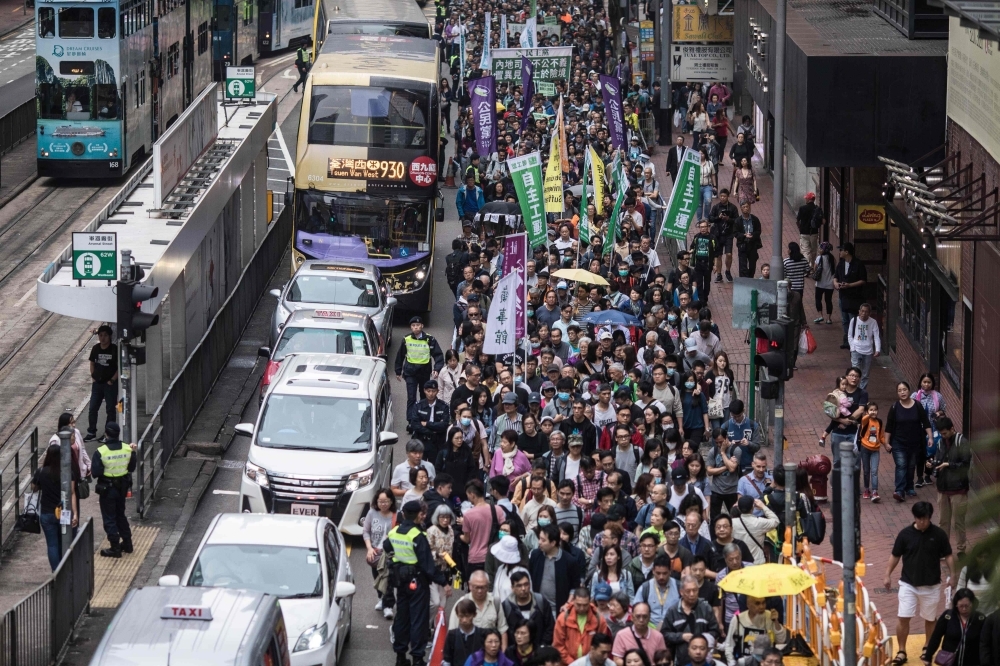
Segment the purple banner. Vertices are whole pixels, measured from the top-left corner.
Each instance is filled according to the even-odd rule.
[[[474,131],[476,140],[477,152],[482,158],[487,159],[497,151],[496,128],[495,79],[493,75],[471,80],[467,84],[471,99],[471,106],[473,113]]]
[[[609,135],[613,150],[626,149],[625,123],[624,119],[621,92],[621,84],[615,76],[600,75],[600,80],[607,122],[609,127]]]
[[[516,320],[516,335],[518,339],[525,337],[526,333],[525,323],[526,283],[527,238],[525,233],[507,235],[504,240],[504,246],[503,271],[505,276],[516,272],[520,277],[520,283],[518,287],[515,312]]]
[[[533,78],[535,65],[527,58],[522,56],[521,63],[522,92],[523,105],[521,125],[521,132],[523,133],[531,120],[533,105],[532,101],[535,93]]]

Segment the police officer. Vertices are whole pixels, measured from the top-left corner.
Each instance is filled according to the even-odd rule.
[[[433,555],[426,537],[417,522],[422,509],[420,501],[412,500],[402,506],[403,520],[389,532],[384,543],[385,552],[391,563],[391,583],[395,589],[397,609],[393,625],[393,648],[396,653],[396,666],[410,666],[406,656],[408,648],[412,659],[412,666],[425,666],[424,656],[429,630],[429,608],[430,602],[429,583],[448,585],[444,572],[435,567]]]
[[[307,76],[309,69],[309,55],[304,46],[300,46],[297,51],[296,55],[295,66],[299,73],[299,78],[293,86],[293,91],[298,92],[297,87],[301,84],[304,90]]]
[[[104,528],[110,544],[110,548],[100,550],[100,555],[104,557],[120,558],[123,553],[133,553],[132,535],[125,511],[127,493],[131,485],[131,474],[136,468],[136,454],[133,448],[121,442],[119,438],[120,428],[117,422],[108,422],[105,428],[106,442],[97,449],[92,459],[92,474],[97,480],[95,490],[99,496],[99,502]]]
[[[418,387],[423,398],[423,384],[431,379],[436,379],[444,364],[443,353],[437,341],[431,336],[423,332],[424,325],[421,317],[415,316],[410,319],[411,334],[405,337],[395,359],[395,373],[398,381],[405,379],[407,390],[406,412],[408,421],[416,402]]]
[[[432,461],[436,460],[437,453],[442,449],[445,443],[445,436],[450,422],[449,405],[437,399],[439,386],[437,380],[431,379],[423,384],[425,398],[416,403],[412,412],[409,424],[413,434],[425,444],[424,460]]]

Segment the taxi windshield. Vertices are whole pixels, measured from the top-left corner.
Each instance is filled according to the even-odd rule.
[[[310,328],[287,326],[283,331],[276,347],[272,361],[282,361],[286,355],[294,353],[324,353],[351,354],[361,356],[369,356],[373,354],[369,348],[363,331],[351,330],[342,330],[323,328]]]

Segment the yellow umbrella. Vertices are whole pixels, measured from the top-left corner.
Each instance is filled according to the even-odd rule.
[[[815,584],[816,580],[812,576],[798,568],[791,565],[768,563],[745,567],[727,574],[718,584],[721,589],[728,592],[747,595],[759,598],[795,595]]]
[[[568,280],[601,286],[609,286],[609,283],[601,276],[584,269],[567,269],[558,270],[552,273],[552,276]]]

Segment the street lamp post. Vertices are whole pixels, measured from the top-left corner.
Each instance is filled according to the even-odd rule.
[[[773,194],[771,279],[783,279],[782,246],[783,202],[784,181],[784,109],[785,47],[787,0],[777,0],[775,46],[774,93],[774,121]]]

